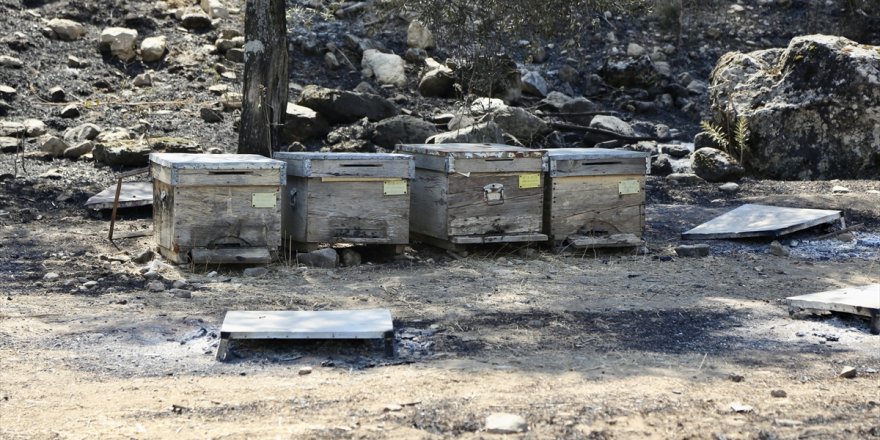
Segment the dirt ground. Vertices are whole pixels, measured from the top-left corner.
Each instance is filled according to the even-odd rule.
[[[366,263],[355,268],[307,269],[285,261],[270,265],[268,275],[247,278],[236,268],[157,266],[165,281],[185,280],[192,298],[148,291],[140,269],[129,257],[150,246],[148,237],[107,241],[107,216],[90,214],[80,207],[87,192],[111,176],[100,169],[89,177],[3,177],[0,212],[0,438],[492,438],[483,428],[487,414],[506,411],[524,416],[530,428],[521,438],[692,438],[696,439],[869,438],[880,435],[880,337],[869,334],[867,320],[849,316],[789,317],[784,297],[827,289],[880,282],[879,242],[880,197],[867,191],[880,188],[877,182],[744,182],[740,195],[721,197],[713,186],[672,188],[653,178],[649,186],[648,253],[559,253],[506,247],[480,249],[461,259],[419,244],[397,259],[365,255]],[[399,356],[388,360],[378,345],[367,343],[233,343],[231,360],[221,364],[213,358],[220,324],[226,310],[322,310],[382,307],[393,311]],[[791,258],[770,255],[767,241],[714,241],[710,258],[692,259],[673,256],[680,232],[738,204],[768,199],[843,209],[850,224],[860,224],[855,244],[834,240],[814,241],[825,229],[803,232],[782,241],[795,245]],[[117,231],[146,230],[152,226],[149,211],[125,213]],[[837,377],[846,365],[858,369],[852,380]],[[832,184],[845,184],[851,194],[830,195]],[[52,165],[34,162],[30,172],[37,176]],[[733,404],[750,406],[750,412],[734,412]],[[796,249],[825,249],[797,256]],[[43,279],[50,272],[60,275],[56,280]]]

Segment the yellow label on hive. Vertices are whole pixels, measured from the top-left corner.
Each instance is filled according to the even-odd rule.
[[[638,180],[625,180],[620,182],[619,183],[619,195],[638,194],[640,191],[640,185]]]
[[[271,192],[269,193],[252,193],[252,208],[275,208],[277,205],[277,192]]]
[[[541,186],[541,173],[530,173],[528,174],[519,174],[519,189],[540,188]]]
[[[383,182],[383,194],[386,196],[403,195],[407,194],[407,182],[403,180],[387,180]]]

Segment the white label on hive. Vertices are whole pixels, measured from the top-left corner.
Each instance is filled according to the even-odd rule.
[[[275,208],[277,205],[277,192],[271,192],[269,193],[252,193],[252,204],[253,208]]]
[[[383,182],[383,194],[386,196],[403,195],[407,194],[407,182],[403,180],[387,180]]]
[[[640,185],[638,180],[624,180],[619,183],[619,195],[636,194],[640,193]]]
[[[530,173],[528,174],[519,174],[519,189],[539,188],[541,185],[541,173]]]

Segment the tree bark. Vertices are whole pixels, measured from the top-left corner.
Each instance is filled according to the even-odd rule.
[[[288,96],[288,61],[285,0],[247,0],[245,9],[244,84],[242,94],[242,109],[238,149],[238,154],[259,154],[269,157],[280,148],[280,131],[283,125]]]

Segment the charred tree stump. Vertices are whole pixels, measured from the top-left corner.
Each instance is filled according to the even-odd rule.
[[[258,154],[270,157],[280,146],[279,134],[284,121],[288,96],[288,60],[285,4],[285,0],[247,0],[245,9],[244,84],[242,94],[242,109],[238,149],[238,154]]]

